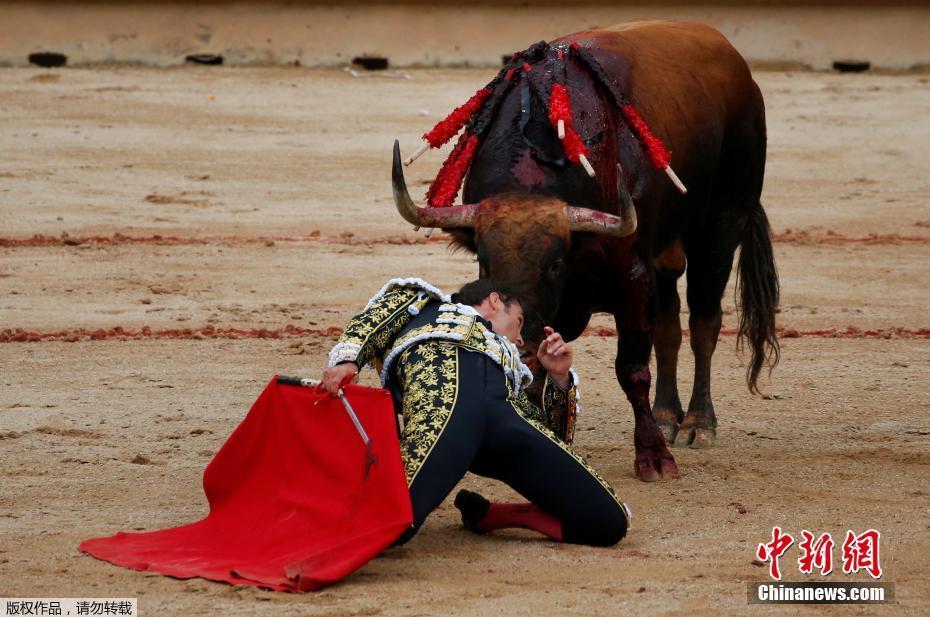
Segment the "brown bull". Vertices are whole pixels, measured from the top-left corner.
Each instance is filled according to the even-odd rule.
[[[514,66],[522,66],[512,85],[501,93],[472,160],[464,190],[464,206],[419,209],[409,198],[396,145],[393,175],[395,200],[402,215],[416,225],[448,229],[459,244],[477,253],[481,275],[522,287],[527,318],[523,336],[530,346],[541,339],[543,324],[551,324],[570,341],[581,334],[595,311],[613,314],[619,335],[615,374],[635,413],[635,473],[642,481],[677,475],[678,469],[666,443],[704,447],[713,445],[717,422],[711,395],[711,361],[721,326],[721,301],[738,245],[741,249],[738,269],[739,341],[748,340],[751,352],[746,381],[753,392],[762,365],[778,363],[774,315],[778,300],[778,285],[767,219],[760,203],[766,151],[764,103],[745,61],[718,31],[697,23],[644,22],[573,34],[547,44],[536,44],[532,57],[518,58]],[[560,75],[570,93],[574,126],[587,148],[595,176],[569,160],[547,114],[544,83]],[[619,96],[632,103],[672,153],[674,166],[689,192],[682,195],[662,172],[652,166],[618,107]],[[694,388],[685,414],[677,390],[677,359],[682,336],[677,279],[687,271],[690,341],[695,359]],[[650,351],[655,348],[658,374],[654,401],[650,409]],[[582,62],[584,52],[597,62]]]

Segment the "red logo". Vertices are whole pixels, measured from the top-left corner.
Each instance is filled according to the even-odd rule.
[[[883,574],[880,562],[880,532],[874,529],[870,529],[858,535],[848,529],[842,548],[842,570],[844,574],[854,574],[863,569],[877,580]],[[817,536],[809,530],[801,530],[802,539],[798,544],[800,555],[797,561],[801,574],[813,574],[815,569],[823,576],[829,575],[833,570],[833,551],[835,544],[830,532]],[[771,541],[757,546],[756,556],[760,562],[769,562],[770,575],[773,580],[781,580],[782,576],[779,560],[784,555],[794,542],[794,538],[777,526],[772,528],[772,536]]]
[[[799,544],[799,549],[803,552],[798,560],[800,573],[811,574],[814,567],[820,570],[820,575],[827,576],[833,569],[832,557],[834,542],[830,534],[824,533],[814,541],[814,534],[806,530],[801,531],[803,539]]]
[[[874,529],[870,529],[857,537],[852,530],[848,531],[842,548],[843,554],[843,572],[847,574],[855,573],[862,569],[866,570],[873,578],[880,578],[882,574],[880,562],[880,533]]]
[[[769,543],[763,544],[759,544],[757,550],[757,557],[761,562],[770,561],[770,576],[776,580],[781,580],[781,573],[779,567],[779,559],[794,542],[794,538],[788,534],[783,534],[780,528],[776,526],[772,531],[772,539]]]

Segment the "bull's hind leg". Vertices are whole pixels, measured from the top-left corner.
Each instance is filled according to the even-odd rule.
[[[710,391],[711,375],[711,362],[721,325],[721,316],[719,312],[710,316],[697,316],[692,314],[689,320],[691,336],[691,346],[695,359],[695,373],[693,390],[687,414],[680,425],[674,444],[677,447],[688,445],[695,448],[711,447],[715,442],[717,421]]]
[[[681,242],[677,241],[661,252],[655,261],[658,305],[654,342],[657,370],[656,385],[652,413],[667,443],[672,444],[684,415],[677,387],[677,371],[678,357],[682,336],[680,321],[680,300],[677,288],[677,280],[685,271],[685,257]]]
[[[764,108],[758,88],[751,83],[746,106],[734,112],[729,121],[721,148],[717,174],[708,201],[708,210],[684,236],[687,259],[687,296],[690,312],[691,345],[695,359],[695,372],[693,390],[687,413],[674,443],[699,448],[712,446],[716,437],[717,421],[711,395],[711,364],[722,322],[721,299],[731,272],[735,252],[745,234],[752,213],[758,210],[765,165],[765,133]]]
[[[690,341],[695,363],[693,389],[686,416],[680,425],[673,445],[700,448],[713,446],[716,438],[717,420],[711,394],[711,365],[722,322],[721,299],[731,272],[734,254],[743,228],[736,215],[729,213],[719,213],[709,218],[709,228],[693,235],[686,244],[688,262],[687,269],[687,297],[690,313],[689,319]]]

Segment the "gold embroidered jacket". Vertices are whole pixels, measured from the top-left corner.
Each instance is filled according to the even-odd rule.
[[[510,341],[492,331],[472,307],[451,302],[449,296],[420,279],[392,279],[368,303],[363,311],[351,319],[345,331],[329,354],[329,367],[349,360],[360,366],[371,364],[380,372],[382,386],[387,384],[393,364],[404,351],[419,343],[431,340],[448,341],[474,352],[483,353],[500,365],[507,379],[512,401],[522,415],[547,427],[567,443],[572,442],[577,406],[577,375],[573,370],[568,390],[564,390],[547,376],[543,390],[542,408],[532,403],[524,392],[533,379],[530,370],[521,362],[519,351]],[[410,323],[431,302],[439,303],[437,316],[420,323]]]

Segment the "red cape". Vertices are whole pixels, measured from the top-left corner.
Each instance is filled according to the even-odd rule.
[[[365,479],[366,448],[341,402],[311,388],[278,384],[274,378],[205,470],[203,484],[211,512],[197,523],[154,532],[124,533],[87,540],[78,548],[96,557],[134,570],[151,571],[179,578],[195,577],[286,591],[314,590],[344,578],[385,549],[412,523],[412,510],[401,459],[391,397],[387,391],[348,385],[344,390],[371,440],[376,461]]]

